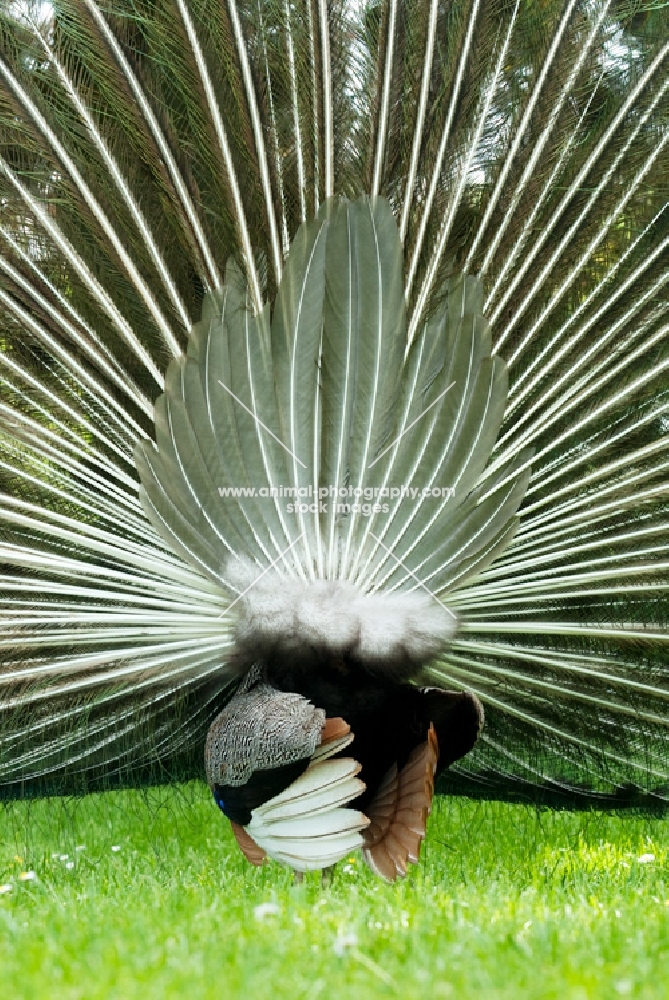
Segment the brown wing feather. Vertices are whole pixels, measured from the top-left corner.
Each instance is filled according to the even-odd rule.
[[[350,726],[340,717],[326,718],[322,731],[320,745],[327,744],[343,737],[350,733]]]
[[[437,737],[434,727],[430,725],[427,741],[413,751],[404,767],[398,774],[396,766],[389,770],[367,811],[371,823],[364,834],[363,857],[370,868],[388,881],[395,881],[397,877],[406,875],[408,863],[416,863],[419,858],[420,846],[425,835],[427,817],[430,813],[434,789],[434,779],[439,753]]]
[[[254,866],[261,866],[266,859],[266,852],[260,848],[242,826],[231,821],[232,830],[239,846],[246,859]]]

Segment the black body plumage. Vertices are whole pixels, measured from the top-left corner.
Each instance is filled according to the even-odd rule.
[[[336,662],[322,663],[315,669],[294,670],[268,667],[268,680],[283,691],[297,691],[314,704],[323,707],[328,717],[343,717],[356,735],[350,751],[362,765],[361,776],[367,787],[353,805],[363,810],[376,793],[386,773],[395,764],[401,771],[412,752],[426,741],[430,724],[434,724],[439,744],[438,773],[473,749],[483,724],[483,711],[477,699],[468,692],[457,693],[379,680],[355,662]]]
[[[354,734],[352,753],[361,766],[360,778],[366,785],[365,790],[350,803],[352,807],[364,810],[377,793],[383,779],[394,764],[401,771],[413,750],[425,743],[430,725],[434,725],[439,745],[438,774],[473,748],[483,725],[483,709],[478,700],[469,692],[458,693],[380,680],[359,664],[345,658],[335,661],[327,657],[310,657],[303,655],[300,664],[271,662],[263,668],[264,681],[279,692],[295,693],[324,710],[327,717],[344,717]],[[211,786],[218,805],[229,819],[244,826],[250,821],[252,810],[281,792],[306,770],[311,755],[306,755],[300,760],[274,767],[258,767],[243,784],[224,785],[217,782]]]

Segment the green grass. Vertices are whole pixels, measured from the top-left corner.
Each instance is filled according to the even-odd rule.
[[[392,886],[379,882],[356,858],[339,863],[330,886],[322,890],[319,874],[308,875],[302,885],[293,885],[291,873],[274,864],[255,871],[239,855],[227,824],[201,785],[195,783],[174,788],[100,794],[76,800],[48,799],[0,806],[0,883],[14,886],[0,896],[0,995],[4,998],[123,998],[315,998],[418,997],[489,998],[565,998],[669,997],[669,821],[588,813],[555,813],[522,806],[439,798],[435,804],[422,861],[405,881]],[[20,874],[31,870],[37,877],[21,882]]]

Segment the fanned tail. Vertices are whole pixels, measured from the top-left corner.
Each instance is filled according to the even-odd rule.
[[[0,781],[18,790],[31,781],[66,786],[161,767],[196,748],[238,679],[229,606],[240,596],[224,567],[232,554],[301,580],[341,576],[368,592],[429,588],[458,617],[461,632],[431,668],[431,683],[474,690],[486,705],[487,734],[459,769],[464,781],[490,792],[669,796],[667,630],[667,144],[668,46],[661,11],[613,3],[391,0],[370,3],[183,0],[160,4],[66,0],[47,12],[41,3],[0,14],[0,553],[2,588],[0,695]],[[347,520],[287,514],[280,503],[219,499],[218,487],[318,482],[319,469],[328,485],[448,487],[454,493]]]

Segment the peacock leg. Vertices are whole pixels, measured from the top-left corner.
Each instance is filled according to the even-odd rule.
[[[321,876],[321,882],[322,888],[328,888],[331,884],[335,865],[333,864],[322,869]]]

